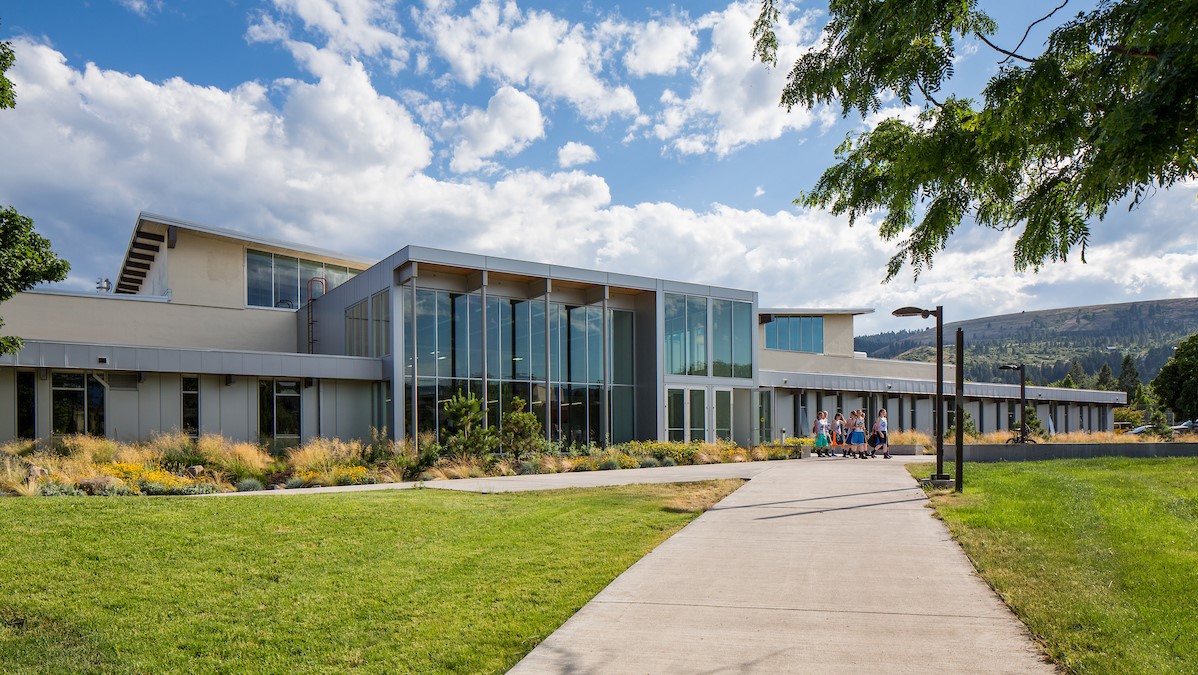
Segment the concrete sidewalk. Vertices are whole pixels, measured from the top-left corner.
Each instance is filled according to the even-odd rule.
[[[922,493],[899,462],[843,460],[838,458],[779,463],[771,466],[626,571],[518,664],[512,673],[758,673],[809,672],[914,673],[1054,673],[1021,624],[980,578],[941,522],[934,518]]]
[[[200,497],[239,497],[318,494],[408,489],[417,487],[483,493],[519,492],[573,488],[587,488],[636,484],[677,483],[736,478],[749,479],[773,467],[786,464],[796,464],[803,460],[783,460],[779,461],[747,462],[634,469],[458,479],[417,482],[409,482],[320,487],[209,494]]]

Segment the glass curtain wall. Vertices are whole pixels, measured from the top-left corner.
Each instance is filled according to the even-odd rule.
[[[327,264],[317,261],[247,249],[246,256],[246,302],[248,306],[285,308],[294,309],[308,302],[308,281],[313,278],[323,277],[329,291],[358,273],[359,271],[342,266]],[[320,297],[321,289],[319,284],[313,284],[314,297]]]
[[[720,377],[752,378],[753,331],[751,303],[720,299],[712,299],[712,375]]]
[[[526,409],[537,415],[554,440],[579,444],[604,442],[602,416],[605,392],[602,307],[549,303],[547,311],[545,299],[522,300],[487,295],[485,328],[481,294],[417,289],[415,307],[411,304],[411,287],[403,290],[406,374],[409,392],[414,374],[418,388],[414,402],[409,395],[405,413],[411,435],[413,413],[417,419],[416,430],[440,435],[449,431],[443,405],[453,394],[471,392],[483,398],[483,331],[486,335],[486,378],[489,426],[501,425],[516,396],[526,401]],[[634,432],[633,313],[613,309],[611,314],[610,405],[612,421],[609,433],[613,441],[632,439]],[[414,340],[416,359],[413,363],[411,348]],[[548,397],[547,380],[553,395]]]
[[[824,347],[824,326],[823,317],[776,317],[765,324],[765,348],[786,351],[817,353],[823,353]]]
[[[707,297],[666,293],[664,297],[665,313],[665,341],[664,350],[666,374],[708,376],[707,345]]]

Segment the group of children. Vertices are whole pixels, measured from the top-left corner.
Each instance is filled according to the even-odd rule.
[[[884,459],[890,458],[887,440],[887,412],[882,408],[872,426],[870,436],[866,436],[866,414],[864,410],[850,411],[847,421],[839,411],[833,419],[829,420],[827,411],[819,411],[812,431],[815,436],[815,451],[818,457],[834,457],[837,449],[841,449],[843,457],[851,457],[865,459],[875,457],[880,450]]]

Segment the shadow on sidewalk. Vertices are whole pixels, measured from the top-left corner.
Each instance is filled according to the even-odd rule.
[[[764,516],[754,519],[757,520],[766,520],[824,513],[865,508],[879,506],[917,502],[927,502],[926,497],[920,497],[917,498],[884,502],[880,502],[822,509],[816,509],[776,515]]]

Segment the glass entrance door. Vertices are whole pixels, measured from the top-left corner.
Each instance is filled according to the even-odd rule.
[[[732,408],[732,389],[715,389],[714,394],[714,433],[716,440],[732,440],[732,421],[733,417]]]
[[[707,421],[706,390],[702,388],[667,388],[667,438],[672,441],[690,442],[707,440]]]

